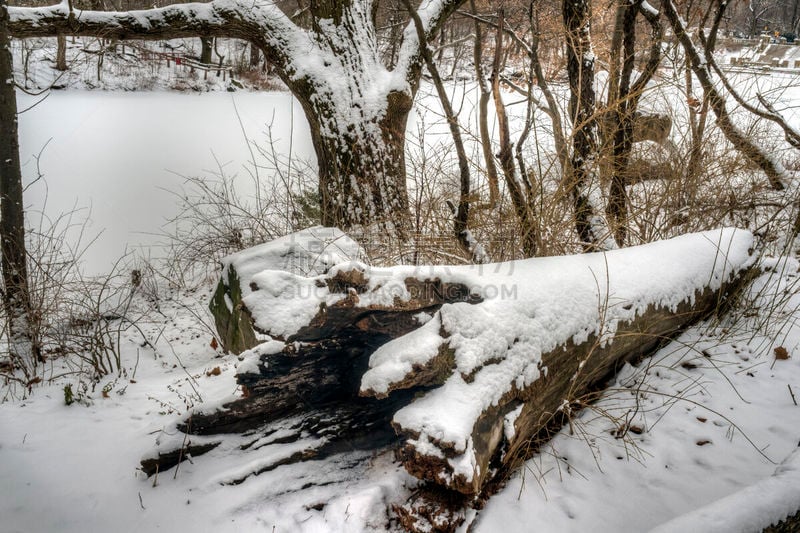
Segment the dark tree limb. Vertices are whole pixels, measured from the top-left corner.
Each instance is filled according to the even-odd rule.
[[[617,244],[605,218],[605,212],[601,205],[602,200],[597,175],[597,168],[599,151],[594,84],[594,69],[595,59],[592,50],[590,32],[590,2],[586,0],[563,0],[562,11],[566,34],[567,63],[570,91],[569,110],[573,127],[570,172],[564,177],[573,198],[575,227],[585,251],[593,251],[616,248]]]
[[[469,159],[466,153],[457,116],[450,101],[430,50],[425,41],[425,30],[421,19],[409,0],[403,0],[404,5],[409,13],[417,33],[417,37],[423,44],[420,49],[420,53],[431,77],[445,114],[458,159],[460,186],[460,193],[458,203],[454,215],[454,234],[462,249],[472,256],[474,251],[474,242],[469,236],[468,226],[469,220],[471,185],[471,179],[469,167]]]

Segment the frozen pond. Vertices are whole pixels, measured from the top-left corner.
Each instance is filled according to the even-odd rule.
[[[24,182],[31,183],[37,175],[36,156],[41,152],[38,166],[44,178],[28,188],[25,199],[30,221],[35,223],[43,207],[50,218],[77,208],[81,210],[73,220],[91,219],[83,242],[101,233],[85,258],[85,266],[90,273],[104,271],[123,253],[164,240],[158,235],[166,220],[178,213],[176,199],[169,191],[179,191],[184,177],[208,175],[217,170],[217,161],[224,164],[227,175],[238,174],[243,187],[252,182],[243,168],[251,158],[245,138],[265,144],[270,123],[280,151],[288,155],[290,146],[294,157],[314,160],[306,120],[300,107],[289,93],[223,93],[189,94],[158,92],[53,91],[45,101],[20,115],[20,138]],[[26,109],[40,99],[18,93],[19,110]]]

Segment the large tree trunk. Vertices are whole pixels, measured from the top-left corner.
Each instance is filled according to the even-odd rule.
[[[57,45],[56,64],[55,69],[61,71],[67,71],[66,54],[66,36],[60,33],[57,37]]]
[[[2,261],[3,301],[12,362],[27,370],[35,366],[40,354],[32,333],[31,306],[27,272],[24,221],[23,191],[19,151],[17,109],[8,24],[7,0],[0,0],[0,87],[0,257]]]
[[[344,78],[351,82],[345,94],[323,87],[306,86],[296,92],[308,119],[319,168],[319,189],[322,212],[322,224],[348,230],[375,225],[393,235],[405,236],[410,228],[410,214],[407,195],[405,165],[405,126],[412,103],[411,97],[405,93],[393,92],[383,96],[383,116],[376,116],[375,109],[364,109],[362,90],[366,90],[355,70],[341,72]]]
[[[315,30],[314,38],[324,51],[330,38],[319,25],[320,20],[333,20],[336,25],[335,38],[337,42],[335,53],[325,53],[321,59],[327,76],[321,76],[313,67],[307,75],[288,77],[289,87],[299,98],[311,127],[311,135],[319,166],[319,188],[322,211],[322,224],[347,230],[377,225],[380,230],[391,235],[405,236],[410,228],[410,215],[407,193],[404,150],[406,122],[413,103],[413,86],[410,92],[387,87],[383,79],[388,73],[380,60],[372,9],[351,7],[347,1],[311,3],[312,26]]]

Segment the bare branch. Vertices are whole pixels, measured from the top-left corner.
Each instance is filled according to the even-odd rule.
[[[433,39],[449,16],[459,8],[466,0],[423,0],[416,12],[422,32],[427,43]],[[407,80],[414,88],[418,83],[418,77],[423,61],[421,54],[421,40],[415,23],[412,19],[405,28],[398,62],[396,68],[397,72],[404,72]]]
[[[52,6],[36,8],[9,7],[9,25],[12,36],[19,38],[56,36],[60,34],[123,39],[155,40],[194,37],[223,37],[236,38],[252,42],[263,49],[272,61],[285,67],[290,64],[291,55],[294,50],[293,42],[305,32],[298,27],[271,1],[239,2],[226,0],[207,3],[176,4],[147,10],[118,12],[88,11],[73,9],[66,2]]]

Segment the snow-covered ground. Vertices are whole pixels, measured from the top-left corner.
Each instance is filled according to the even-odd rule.
[[[239,359],[214,349],[206,306],[212,289],[206,285],[190,293],[160,288],[157,309],[144,293],[133,297],[138,327],[125,330],[120,348],[125,374],[92,384],[80,379],[75,365],[56,359],[44,374],[48,380],[27,394],[18,386],[0,388],[0,524],[7,532],[168,531],[382,531],[392,524],[387,508],[408,498],[417,482],[393,461],[392,451],[342,453],[326,459],[275,467],[280,460],[315,444],[309,438],[281,444],[281,431],[251,447],[247,436],[228,436],[217,449],[149,479],[137,468],[142,457],[181,438],[173,425],[189,408],[216,403],[239,393],[234,378]],[[719,323],[695,326],[636,368],[626,366],[599,402],[585,411],[527,463],[471,522],[475,531],[615,532],[666,531],[747,531],[748,521],[797,510],[797,447],[800,440],[800,409],[793,400],[800,394],[800,267],[796,260],[764,263],[772,269],[754,284],[752,301],[736,308]],[[288,93],[215,92],[204,94],[90,92],[73,90],[54,93],[20,117],[22,155],[28,184],[37,176],[35,154],[44,177],[25,192],[31,214],[44,209],[51,218],[74,207],[91,208],[89,235],[103,231],[85,258],[88,271],[102,273],[124,250],[143,246],[146,253],[161,237],[163,223],[177,212],[176,198],[163,190],[180,190],[182,176],[215,172],[219,160],[244,188],[253,186],[243,166],[252,158],[245,138],[264,142],[267,124],[274,123],[277,146],[301,159],[313,157],[303,113]],[[411,127],[436,121],[430,95],[412,118]],[[432,147],[447,131],[442,123],[426,130],[426,143]],[[796,87],[784,92],[780,102],[788,107],[798,99]],[[70,384],[80,401],[66,406],[64,387]],[[19,94],[21,110],[40,99]],[[775,348],[784,348],[790,358],[776,361]],[[631,428],[622,439],[616,436],[622,421]]]
[[[68,382],[81,392],[73,375],[37,387],[27,399],[11,399],[0,405],[0,507],[4,532],[159,531],[379,531],[388,524],[387,506],[405,501],[416,482],[393,461],[390,450],[374,454],[353,451],[328,458],[272,468],[278,461],[315,444],[311,438],[280,444],[281,431],[244,451],[241,447],[259,437],[228,436],[219,448],[148,480],[137,468],[139,459],[182,438],[174,429],[175,422],[190,407],[216,403],[237,393],[234,375],[237,357],[221,355],[210,347],[211,332],[198,323],[192,312],[203,314],[211,289],[163,295],[158,312],[137,296],[134,307],[142,313],[139,330],[129,329],[123,336],[124,377],[106,378],[82,393],[82,401],[66,407],[63,388]],[[624,369],[599,403],[576,417],[573,436],[567,427],[526,465],[474,520],[475,531],[644,531],[727,496],[756,483],[765,481],[798,445],[800,412],[790,393],[800,394],[800,265],[795,261],[772,263],[772,272],[757,280],[754,291],[767,286],[750,307],[750,316],[694,327],[638,367]],[[787,473],[770,481],[775,497],[731,516],[757,517],[791,505],[798,477],[789,465]],[[711,531],[701,514],[691,522],[695,531]],[[624,439],[613,435],[625,419],[631,427]],[[791,358],[776,361],[774,348],[784,347]],[[716,531],[735,531],[736,524],[724,523]],[[56,360],[52,374],[70,370]],[[661,531],[687,531],[682,526]]]

